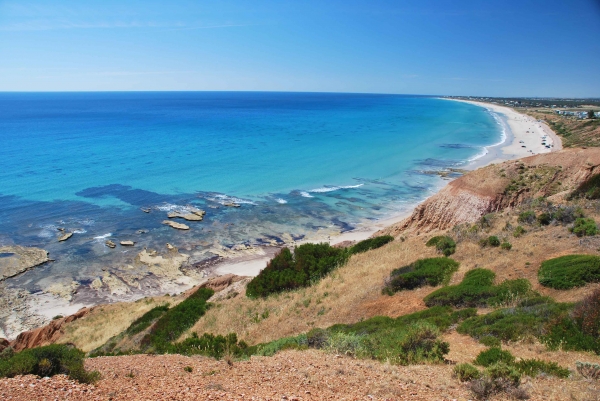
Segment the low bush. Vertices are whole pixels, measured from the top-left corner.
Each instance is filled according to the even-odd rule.
[[[350,254],[349,250],[333,247],[326,243],[316,244],[307,243],[296,247],[293,252],[286,248],[282,249],[253,280],[248,283],[246,291],[247,296],[252,298],[265,297],[271,294],[293,289],[305,287],[319,280],[334,269],[346,263]],[[364,250],[372,249],[365,245]]]
[[[552,222],[553,218],[551,214],[546,212],[539,214],[536,218],[538,224],[546,226],[551,224],[550,223]]]
[[[538,273],[538,279],[541,285],[552,288],[564,290],[583,286],[589,283],[596,282],[600,282],[600,257],[592,255],[569,255],[547,260],[542,263]]]
[[[149,327],[152,323],[163,315],[169,308],[169,304],[165,304],[156,307],[147,312],[139,318],[134,321],[126,330],[126,334],[133,335],[139,333]]]
[[[308,347],[319,348],[340,354],[345,354],[361,358],[370,358],[395,364],[430,363],[439,363],[444,361],[444,357],[449,350],[448,344],[442,341],[440,337],[441,330],[445,330],[452,325],[475,315],[477,310],[469,309],[455,312],[449,307],[436,307],[394,319],[386,316],[378,316],[353,324],[338,324],[325,329],[313,329],[309,333],[294,337],[286,338],[257,346],[255,353],[262,355],[272,355],[282,349],[295,348],[302,349]]]
[[[473,380],[469,383],[469,387],[477,399],[487,399],[491,396],[496,394],[503,393],[507,394],[510,398],[517,399],[529,399],[526,391],[519,387],[521,378],[520,373],[513,367],[500,362],[487,368],[481,378]]]
[[[442,284],[447,283],[454,272],[458,270],[459,263],[451,259],[444,257],[435,258],[421,259],[409,265],[392,271],[389,278],[386,282],[383,292],[390,295],[396,292],[404,290],[410,290],[428,285],[435,286]]]
[[[437,250],[445,256],[449,256],[455,253],[456,249],[456,243],[451,237],[447,236],[436,236],[427,241],[426,246],[435,246]]]
[[[560,207],[555,210],[552,214],[552,218],[556,221],[562,224],[570,224],[574,222],[577,218],[581,218],[585,217],[582,209],[578,207],[565,206],[567,207]]]
[[[156,352],[168,352],[172,342],[178,339],[181,334],[192,326],[205,314],[208,309],[209,305],[207,301],[214,293],[213,289],[204,288],[200,288],[182,302],[165,312],[155,323],[148,334],[142,340],[142,348],[153,347]]]
[[[482,248],[483,247],[489,246],[496,247],[500,246],[501,242],[497,236],[489,236],[488,238],[484,238],[480,240],[479,239],[479,244]]]
[[[576,305],[573,311],[572,316],[578,326],[585,335],[600,338],[600,289],[596,289],[593,293],[586,297],[583,301]]]
[[[500,247],[502,248],[500,249],[506,250],[510,250],[512,249],[512,245],[511,243],[504,241],[506,242],[501,243]]]
[[[584,377],[588,379],[600,380],[600,365],[598,364],[576,361],[576,367],[577,371]]]
[[[13,377],[19,375],[24,375],[31,374],[43,377],[59,374],[63,374],[67,375],[72,379],[84,383],[94,383],[100,378],[100,374],[95,371],[86,371],[84,367],[84,353],[76,348],[62,344],[53,344],[48,346],[26,349],[7,358],[0,359],[0,377]]]
[[[225,336],[221,335],[214,335],[206,333],[199,337],[197,333],[192,333],[192,336],[181,342],[172,344],[169,348],[169,352],[187,355],[193,355],[197,354],[220,359],[227,355],[235,357],[241,357],[253,351],[246,343],[242,341],[238,342],[237,336],[234,332]]]
[[[477,368],[470,364],[466,363],[462,363],[455,366],[453,370],[453,374],[459,381],[464,382],[468,382],[472,380],[477,379],[481,377],[481,373]]]
[[[508,365],[512,365],[515,360],[514,356],[508,351],[502,350],[498,347],[494,347],[480,352],[473,363],[480,366],[487,367],[497,363],[502,362]]]
[[[508,280],[498,285],[493,285],[495,274],[490,270],[478,268],[467,272],[462,282],[458,285],[448,286],[435,291],[424,298],[426,306],[445,305],[450,305],[456,307],[475,307],[494,306],[514,301],[534,295],[528,280],[524,279]]]
[[[535,212],[530,210],[531,211],[526,211],[519,214],[518,219],[518,223],[532,224],[536,221],[536,217]]]
[[[515,368],[521,373],[530,377],[535,377],[543,373],[549,375],[555,376],[561,378],[565,378],[569,377],[570,373],[569,369],[561,367],[555,362],[549,362],[541,360],[535,359],[524,359],[514,363]]]
[[[526,231],[521,225],[517,226],[513,232],[513,236],[516,238],[520,237],[526,233]]]
[[[479,340],[490,337],[494,337],[504,342],[515,341],[536,337],[550,349],[590,351],[600,354],[600,337],[588,334],[584,330],[574,313],[575,305],[564,303],[558,303],[547,297],[533,297],[523,301],[516,307],[502,309],[483,315],[471,317],[462,322],[457,328],[458,333],[467,334]]]
[[[579,237],[586,236],[593,236],[598,234],[598,228],[596,222],[591,218],[577,218],[575,221],[574,226],[569,230]]]
[[[372,238],[367,239],[359,242],[350,248],[351,253],[354,254],[365,252],[369,250],[374,249],[381,247],[394,240],[394,237],[389,235],[383,235],[385,236],[380,236]]]

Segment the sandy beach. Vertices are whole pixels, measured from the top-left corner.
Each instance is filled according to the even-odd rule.
[[[507,107],[489,103],[451,99],[447,100],[464,102],[483,107],[500,116],[505,127],[506,138],[504,142],[494,146],[487,147],[488,154],[474,161],[467,168],[472,170],[492,164],[499,163],[508,160],[512,160],[543,153],[548,153],[554,151],[562,150],[562,143],[559,137],[544,123],[538,121],[532,117],[519,113],[513,109]]]

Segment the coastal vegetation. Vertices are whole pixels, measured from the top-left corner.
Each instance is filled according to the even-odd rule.
[[[399,291],[406,290],[410,290],[422,287],[426,285],[431,286],[436,286],[442,284],[447,283],[454,272],[458,270],[459,263],[449,258],[442,257],[430,258],[417,260],[409,265],[393,270],[386,282],[383,291],[386,294],[391,295]]]
[[[478,307],[495,306],[514,302],[532,296],[533,292],[529,280],[523,279],[507,280],[498,285],[494,285],[495,273],[487,269],[477,268],[466,273],[461,283],[457,285],[448,286],[435,291],[424,298],[425,304],[429,306],[441,305],[459,307]]]
[[[436,249],[445,256],[449,256],[455,253],[456,249],[456,243],[451,237],[447,236],[435,236],[431,238],[431,239],[427,241],[426,246],[435,246]]]
[[[94,383],[100,378],[100,374],[95,371],[87,371],[84,366],[84,361],[85,353],[73,347],[62,344],[53,344],[51,345],[24,350],[17,353],[11,352],[11,348],[5,349],[0,355],[0,377],[13,377],[19,375],[24,375],[31,374],[43,377],[64,374],[81,383]]]
[[[393,236],[383,235],[361,241],[349,248],[343,248],[333,247],[326,243],[316,244],[308,243],[295,247],[293,251],[287,248],[282,249],[252,281],[247,285],[246,294],[249,298],[264,297],[273,294],[309,286],[321,279],[336,268],[344,265],[352,254],[357,254],[381,247],[393,241]]]
[[[564,290],[583,286],[589,283],[596,282],[600,282],[600,257],[593,255],[568,255],[544,261],[541,265],[538,274],[538,281],[544,286],[556,289]]]

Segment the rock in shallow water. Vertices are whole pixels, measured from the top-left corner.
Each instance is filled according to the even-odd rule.
[[[183,230],[189,230],[189,226],[185,225],[185,224],[173,222],[173,221],[166,220],[161,223],[176,229]]]
[[[60,242],[66,241],[67,240],[74,234],[72,233],[65,233],[65,234],[59,237],[58,240]]]
[[[0,281],[10,277],[12,277],[33,267],[49,261],[48,252],[39,248],[15,246],[2,246],[0,249],[0,254],[8,255],[0,258]]]
[[[120,241],[120,244],[123,246],[134,246],[135,244],[135,242],[128,240],[124,240],[126,241]]]

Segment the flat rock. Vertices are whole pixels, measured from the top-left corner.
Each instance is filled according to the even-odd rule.
[[[49,261],[48,252],[40,248],[16,246],[0,246],[0,281],[21,273],[33,267]]]
[[[115,248],[116,246],[116,245],[113,241],[109,240],[108,239],[105,243],[106,246],[110,248]]]
[[[181,218],[190,221],[202,221],[205,214],[205,211],[194,209],[189,213],[173,212],[169,212],[167,216],[169,217],[167,218]]]
[[[135,242],[128,240],[124,240],[126,241],[120,241],[120,244],[123,246],[134,246],[135,244]]]
[[[65,233],[65,234],[59,237],[58,240],[60,242],[65,241],[72,237],[73,233]]]
[[[234,207],[239,208],[240,206],[240,205],[234,202],[225,202],[224,204],[223,202],[223,206],[232,207]]]
[[[173,222],[173,221],[166,220],[161,223],[176,229],[183,230],[189,230],[190,227],[184,224],[180,223]]]

